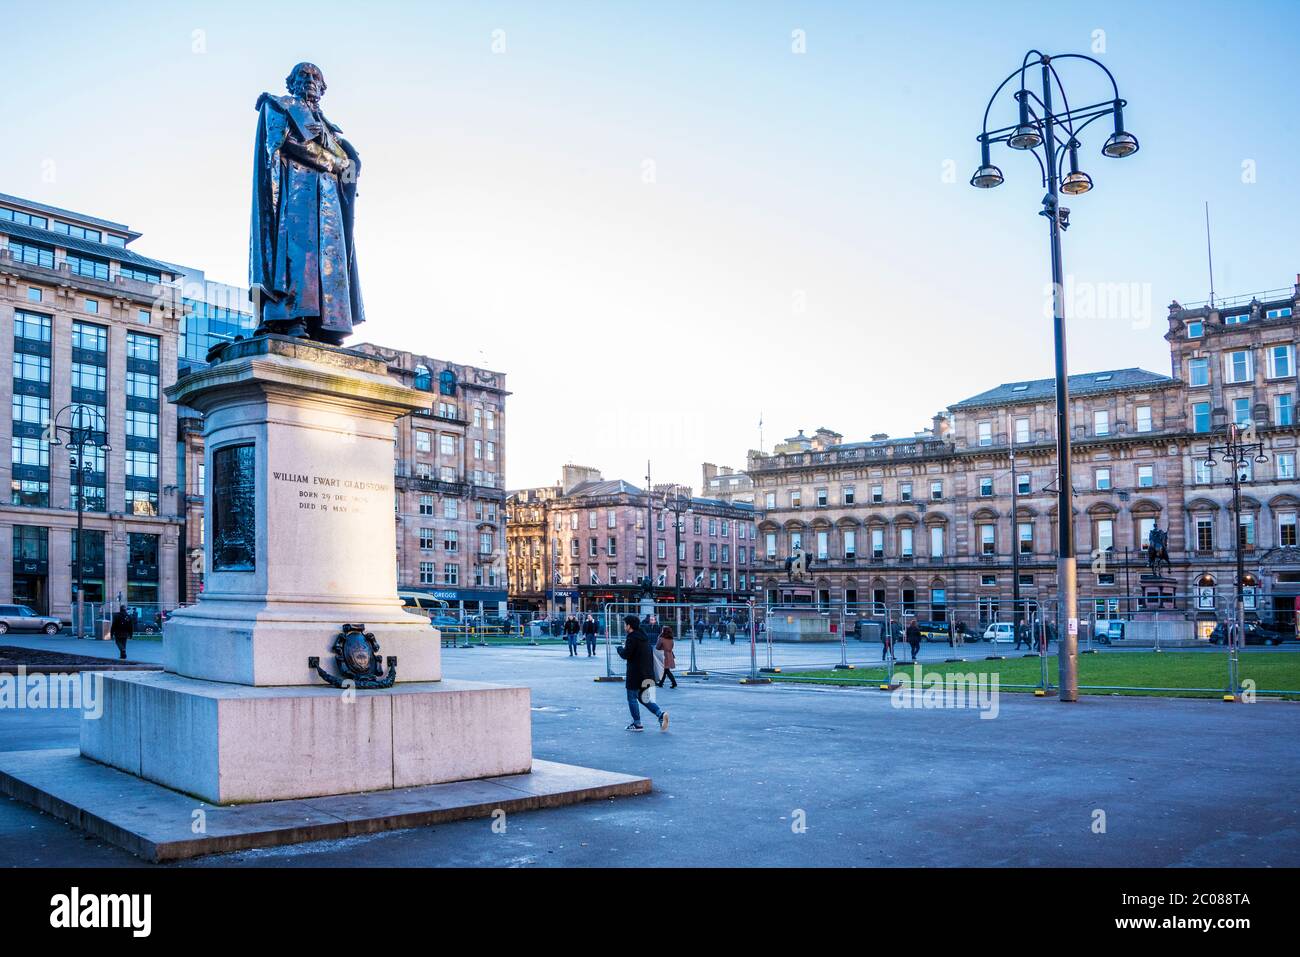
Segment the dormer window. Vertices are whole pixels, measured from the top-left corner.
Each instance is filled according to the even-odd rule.
[[[1249,314],[1237,314],[1239,315],[1226,316],[1223,321],[1225,325],[1232,325],[1245,323],[1250,319]]]
[[[1282,308],[1273,309],[1266,311],[1265,318],[1269,319],[1286,318],[1292,316],[1292,307],[1280,307]]]
[[[1189,321],[1186,326],[1187,330],[1187,337],[1191,339],[1204,337],[1203,322],[1198,320],[1196,321]]]
[[[1094,381],[1097,383],[1101,383],[1111,381],[1114,375],[1108,373],[1106,374],[1101,374],[1096,376]]]
[[[429,368],[422,364],[418,364],[415,368],[414,383],[414,387],[420,390],[427,391],[431,391],[431,372]]]
[[[456,392],[457,380],[453,371],[449,369],[444,369],[439,376],[439,390],[442,395],[454,395]]]
[[[1029,387],[1027,383],[1022,384],[1014,385],[1012,391],[1016,393],[1024,392],[1028,391]]]

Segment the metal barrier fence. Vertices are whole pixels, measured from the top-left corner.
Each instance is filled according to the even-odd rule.
[[[164,622],[179,605],[159,603],[124,602],[87,602],[72,605],[69,633],[74,636],[92,639],[108,639],[111,620],[120,606],[124,605],[132,619],[134,636],[147,637],[161,635]]]
[[[613,678],[624,670],[612,647],[622,640],[621,616],[636,613],[653,640],[662,624],[670,624],[678,638],[676,657],[691,663],[677,675],[737,677],[748,683],[770,680],[893,686],[895,670],[919,662],[923,668],[970,664],[971,670],[998,670],[1001,687],[1044,695],[1057,693],[1060,635],[1070,630],[1055,600],[1025,600],[1014,615],[1009,603],[978,600],[947,602],[940,615],[923,616],[925,609],[900,603],[818,606],[808,604],[700,605],[640,602],[608,605],[600,610],[606,647],[606,677]],[[1300,648],[1294,619],[1274,619],[1247,609],[1243,628],[1232,618],[1236,598],[1228,588],[1143,602],[1122,617],[1113,598],[1081,598],[1077,623],[1080,691],[1098,693],[1202,694],[1238,698],[1244,693],[1300,696]],[[1267,654],[1252,650],[1252,646],[1268,646]]]

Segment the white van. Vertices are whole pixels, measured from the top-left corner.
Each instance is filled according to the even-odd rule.
[[[1015,638],[1013,623],[1008,622],[994,622],[989,625],[983,635],[983,640],[994,642],[1014,642]]]
[[[413,611],[417,611],[427,617],[432,617],[445,614],[449,608],[449,602],[436,598],[426,593],[406,591],[399,591],[398,596],[403,602],[404,607]]]

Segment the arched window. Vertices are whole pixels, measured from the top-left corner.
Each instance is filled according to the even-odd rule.
[[[444,369],[439,376],[439,390],[441,394],[450,396],[456,394],[457,381],[454,373],[449,369]]]
[[[1196,584],[1197,608],[1201,610],[1213,610],[1215,606],[1215,578],[1207,573],[1198,578]]]
[[[431,370],[426,366],[422,364],[418,364],[415,369],[414,387],[424,391],[431,391],[432,385],[432,381]]]

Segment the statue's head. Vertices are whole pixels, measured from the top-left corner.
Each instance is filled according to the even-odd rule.
[[[314,64],[306,62],[296,64],[286,79],[286,86],[289,92],[294,96],[313,103],[319,101],[326,91],[326,84],[321,69]]]

